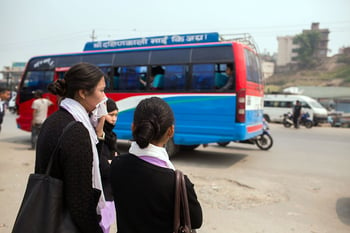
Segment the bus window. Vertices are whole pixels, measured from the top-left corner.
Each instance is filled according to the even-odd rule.
[[[150,89],[155,90],[160,90],[164,89],[164,74],[165,72],[163,67],[161,66],[153,66],[151,69],[151,73],[149,81],[148,79]]]
[[[218,64],[216,65],[215,66],[215,89],[219,89],[223,87],[227,82],[228,81],[228,77],[225,72],[226,68],[226,64]]]
[[[121,67],[120,71],[119,84],[119,90],[138,90],[142,89],[142,85],[140,80],[142,80],[145,76],[146,78],[147,71],[147,67],[145,66],[133,66],[131,67]]]
[[[183,90],[185,89],[186,79],[186,74],[188,69],[187,66],[181,65],[167,65],[169,66],[165,66],[164,83],[164,89],[167,90]]]
[[[33,91],[40,89],[44,92],[47,92],[47,88],[48,84],[52,83],[54,79],[54,72],[52,71],[28,71],[25,76],[25,80],[22,85],[22,86],[19,91],[20,91],[19,100],[21,103],[31,99],[32,97],[33,99]]]
[[[112,70],[112,71],[109,77],[110,77],[111,81],[112,88],[111,89],[115,90],[119,90],[119,86],[120,72],[120,68],[116,67],[115,66]]]
[[[247,81],[249,81],[260,84],[261,82],[261,74],[259,70],[260,69],[259,64],[258,58],[252,52],[247,49],[245,49],[246,68],[247,72]]]
[[[57,79],[63,79],[65,75],[66,72],[57,72]]]
[[[192,78],[192,89],[199,90],[210,90],[214,89],[214,79],[215,75],[214,64],[195,64],[197,65],[193,65]]]
[[[111,70],[112,70],[110,66],[99,66],[100,70],[104,73],[105,82],[106,86],[106,90],[110,90],[111,88],[111,82],[110,84],[111,76],[111,72],[112,74]]]
[[[22,87],[27,89],[27,91],[34,91],[39,89],[44,91],[48,90],[47,89],[48,84],[52,83],[54,78],[54,72],[52,71],[29,71],[26,75],[24,86]]]

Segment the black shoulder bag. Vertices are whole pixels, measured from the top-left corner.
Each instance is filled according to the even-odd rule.
[[[184,176],[182,172],[178,170],[175,170],[175,174],[176,178],[175,183],[175,196],[174,217],[174,228],[173,232],[176,233],[194,233],[197,231],[191,229],[191,224],[189,206],[188,202],[187,191]]]
[[[24,196],[11,233],[77,233],[79,232],[74,224],[68,211],[64,208],[63,195],[63,184],[62,180],[50,176],[50,173],[54,158],[58,151],[63,137],[74,124],[77,121],[71,121],[64,129],[52,154],[45,174],[30,174]]]

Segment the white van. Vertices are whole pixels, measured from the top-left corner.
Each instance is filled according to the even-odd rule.
[[[293,106],[295,105],[296,99],[300,101],[302,105],[302,112],[308,112],[311,119],[313,119],[315,126],[319,123],[327,122],[327,118],[328,114],[327,110],[319,103],[314,99],[307,96],[302,95],[290,94],[266,94],[264,97],[264,118],[269,122],[282,122],[284,113],[293,112]]]

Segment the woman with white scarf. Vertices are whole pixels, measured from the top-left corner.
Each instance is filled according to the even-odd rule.
[[[73,221],[81,233],[101,233],[103,232],[100,226],[101,216],[101,210],[105,207],[105,202],[103,193],[99,168],[99,160],[96,145],[98,138],[90,118],[97,106],[104,101],[106,97],[104,92],[105,86],[104,74],[99,68],[91,64],[85,63],[80,63],[71,67],[64,77],[49,85],[48,88],[51,93],[59,96],[61,100],[59,110],[48,117],[42,126],[37,145],[35,167],[35,173],[45,173],[49,158],[58,141],[58,139],[66,125],[73,121],[77,122],[70,129],[63,139],[58,153],[53,163],[51,175],[62,180],[64,187],[64,204],[70,213]]]
[[[111,166],[111,183],[117,216],[117,222],[118,232],[128,233],[143,232],[151,232],[156,233],[173,232],[174,197],[175,181],[175,169],[164,147],[168,140],[174,136],[174,115],[169,105],[163,100],[157,97],[152,97],[141,101],[135,109],[132,127],[132,134],[135,141],[132,143],[128,154],[116,156],[113,160]],[[197,198],[193,185],[187,176],[185,176],[189,204],[191,223],[193,229],[199,228],[202,223],[202,210]]]

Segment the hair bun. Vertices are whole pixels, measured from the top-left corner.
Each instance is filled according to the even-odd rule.
[[[64,96],[66,92],[66,83],[64,79],[59,79],[54,82],[48,85],[48,90],[53,94],[61,96]]]

